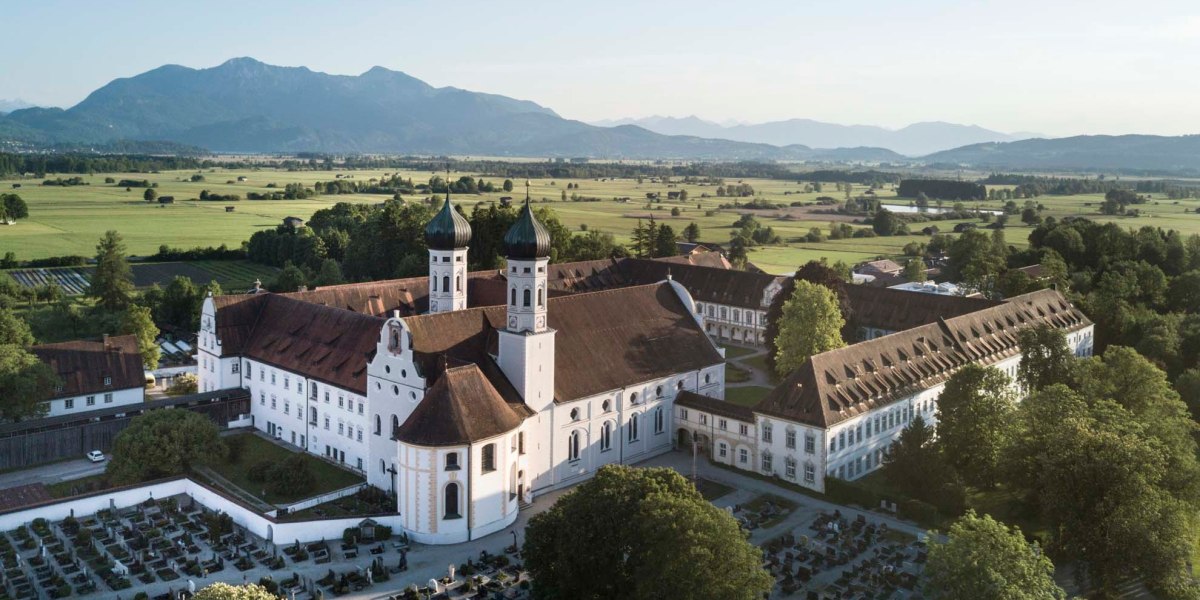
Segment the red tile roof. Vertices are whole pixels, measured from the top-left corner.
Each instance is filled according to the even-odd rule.
[[[76,396],[84,394],[111,392],[116,390],[145,387],[145,374],[136,336],[131,335],[109,337],[104,340],[78,340],[59,343],[36,345],[30,349],[62,379],[62,390],[54,394],[52,398]],[[109,386],[104,384],[104,377],[111,378]]]
[[[527,415],[526,411],[513,408],[496,390],[475,364],[447,368],[432,386],[405,422],[394,431],[394,438],[409,444],[423,446],[440,446],[463,445],[494,437],[516,429]]]

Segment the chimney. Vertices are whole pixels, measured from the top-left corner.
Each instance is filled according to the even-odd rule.
[[[111,350],[112,348],[108,333],[104,333],[102,337],[103,348],[106,350]]]

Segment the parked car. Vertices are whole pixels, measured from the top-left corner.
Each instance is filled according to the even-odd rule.
[[[106,460],[105,454],[98,450],[94,450],[87,453],[87,457],[90,462],[97,463],[102,462]]]

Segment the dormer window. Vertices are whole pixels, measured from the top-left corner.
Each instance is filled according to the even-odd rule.
[[[103,380],[103,385],[106,386],[111,386],[112,384],[112,380],[111,376],[105,376]]]

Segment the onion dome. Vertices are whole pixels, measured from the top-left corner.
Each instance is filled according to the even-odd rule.
[[[471,228],[467,219],[457,212],[451,204],[448,196],[442,208],[428,224],[425,229],[425,238],[428,248],[435,250],[451,250],[464,248],[468,246],[472,235]]]
[[[510,259],[526,260],[538,258],[548,258],[550,253],[550,236],[547,230],[534,216],[528,198],[516,221],[506,234],[504,238],[505,256]]]

